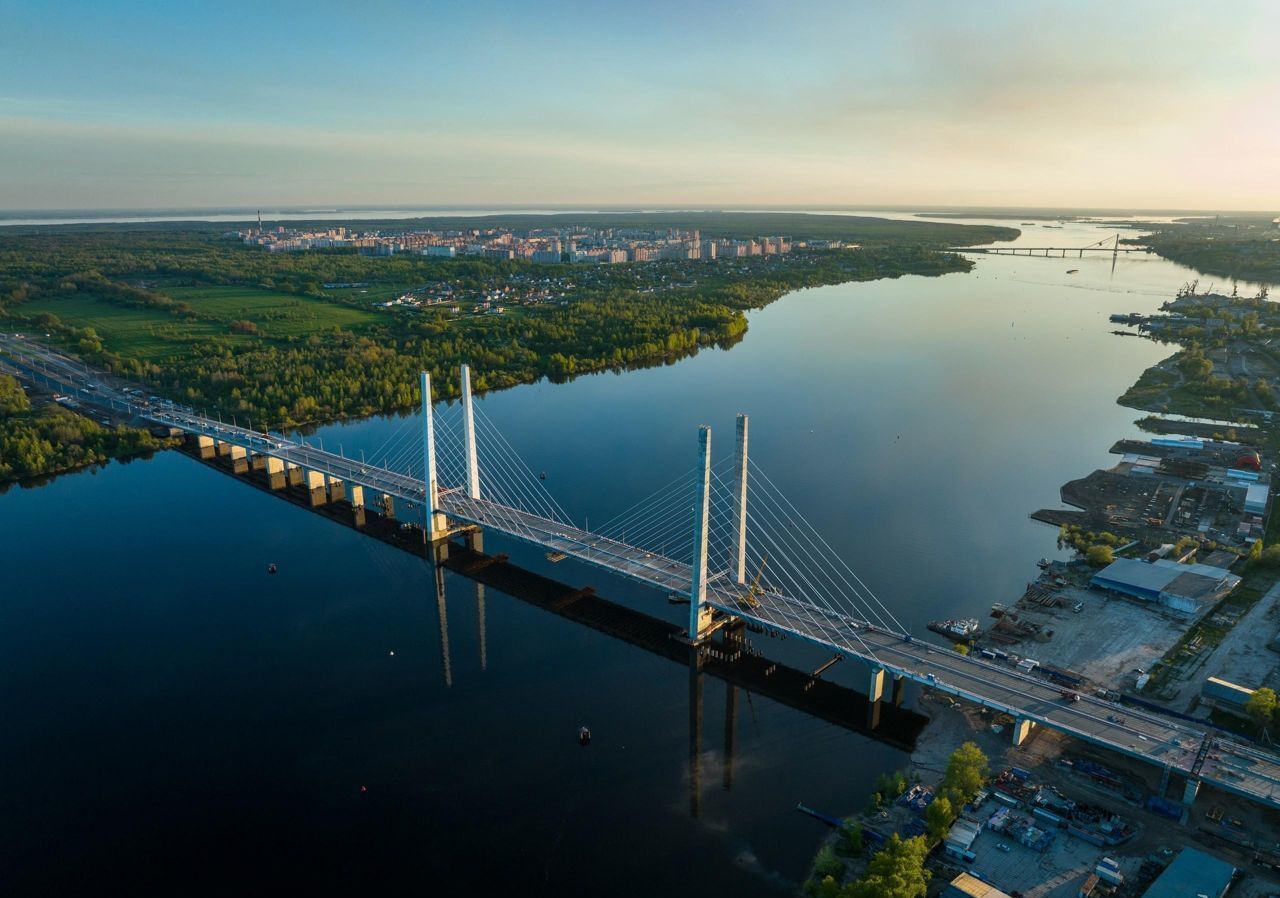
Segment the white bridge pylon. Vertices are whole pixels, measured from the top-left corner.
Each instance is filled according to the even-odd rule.
[[[901,635],[905,629],[776,487],[748,458],[748,416],[737,415],[733,457],[713,462],[711,427],[699,427],[695,468],[594,530],[575,524],[474,401],[470,367],[460,366],[460,413],[432,412],[430,374],[422,371],[422,467],[413,464],[414,452],[399,446],[395,433],[374,456],[383,467],[422,478],[423,529],[436,541],[462,525],[491,529],[688,599],[687,639],[697,643],[730,619],[745,618],[777,633],[791,633],[874,659],[875,653],[859,633],[863,624]]]

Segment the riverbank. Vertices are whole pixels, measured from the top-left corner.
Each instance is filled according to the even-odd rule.
[[[104,419],[99,421],[60,407],[41,395],[34,404],[21,384],[11,376],[0,372],[0,491],[8,484],[30,482],[58,474],[104,464],[111,460],[146,456],[175,444],[172,439],[155,436],[146,430],[126,426]]]

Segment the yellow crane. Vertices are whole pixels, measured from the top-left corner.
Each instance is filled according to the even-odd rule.
[[[760,565],[747,593],[742,600],[748,607],[755,608],[759,607],[759,603],[756,597],[761,591],[759,586],[761,577],[769,556],[766,552],[763,557]]]

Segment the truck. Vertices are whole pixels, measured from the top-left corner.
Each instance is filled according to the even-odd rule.
[[[1069,702],[1079,702],[1081,698],[1080,694],[1073,690],[1063,690],[1061,694],[1063,698]]]

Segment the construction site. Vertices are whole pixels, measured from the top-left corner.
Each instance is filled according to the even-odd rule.
[[[1120,462],[1108,469],[1094,471],[1086,477],[1068,482],[1061,489],[1062,502],[1078,510],[1040,509],[1031,517],[1055,525],[1078,525],[1093,530],[1104,530],[1157,544],[1184,536],[1242,549],[1262,537],[1274,460],[1257,449],[1240,444],[1181,437],[1155,437],[1151,441],[1121,440],[1110,451],[1121,456]]]
[[[1193,809],[1179,803],[1158,770],[1090,747],[1051,731],[1039,730],[1019,747],[1009,746],[1003,720],[989,710],[953,704],[947,696],[925,695],[922,706],[934,720],[911,760],[925,785],[912,788],[897,802],[859,817],[869,827],[905,835],[922,831],[922,815],[931,798],[930,781],[945,764],[946,754],[958,741],[974,741],[987,755],[993,775],[988,787],[963,813],[933,865],[939,894],[950,895],[945,884],[964,876],[979,881],[987,898],[1009,895],[1027,898],[1077,898],[1081,895],[1136,896],[1159,894],[1154,885],[1175,863],[1189,845],[1196,860],[1234,867],[1232,898],[1266,898],[1280,893],[1280,848],[1273,814],[1237,797],[1209,791]]]

